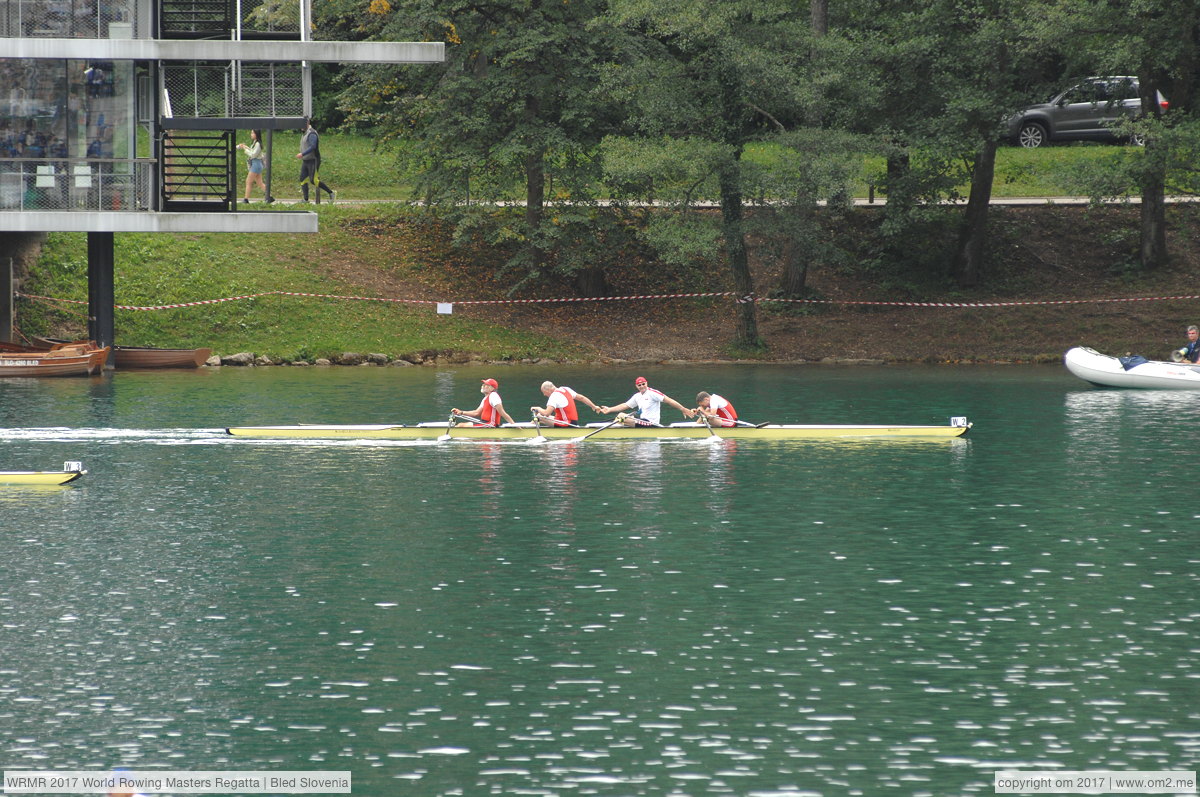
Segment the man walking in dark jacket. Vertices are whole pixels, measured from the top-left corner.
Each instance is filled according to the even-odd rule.
[[[301,160],[300,182],[303,200],[306,204],[309,200],[309,185],[316,187],[315,195],[316,204],[320,204],[322,190],[328,193],[331,205],[335,200],[335,193],[329,185],[320,181],[319,174],[321,159],[319,148],[319,136],[310,118],[301,138],[300,151],[296,157]]]

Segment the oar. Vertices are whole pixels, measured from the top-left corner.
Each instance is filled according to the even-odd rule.
[[[735,418],[733,422],[735,426],[749,428],[761,428],[770,424],[766,422],[756,424]],[[703,415],[702,409],[698,407],[693,411]]]
[[[580,442],[588,439],[596,434],[609,428],[623,419],[623,414],[619,414],[614,420],[578,439]]]
[[[531,442],[545,442],[546,438],[542,434],[540,428],[540,417],[538,412],[534,411],[532,413],[534,426],[536,431],[536,436],[529,441]]]
[[[455,413],[451,413],[448,417],[447,430],[445,434],[441,435],[437,438],[437,442],[443,442],[451,439],[450,432],[454,425]]]
[[[451,420],[456,419],[476,425],[481,423],[480,419],[465,415],[461,414],[451,414]]]
[[[719,437],[715,432],[711,426],[708,419],[707,414],[701,411],[699,413],[710,435],[710,439]]]

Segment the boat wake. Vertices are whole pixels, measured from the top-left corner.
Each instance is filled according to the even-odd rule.
[[[220,429],[143,429],[56,427],[43,427],[41,428],[16,428],[0,429],[0,438],[7,440],[60,442],[130,442],[191,441],[217,437],[224,432]]]
[[[155,429],[52,427],[32,428],[0,429],[0,439],[11,441],[113,444],[139,443],[153,445],[251,445],[317,446],[326,447],[374,445],[406,447],[436,445],[436,441],[416,440],[298,439],[252,439],[231,437],[224,428],[177,428]]]
[[[477,445],[479,441],[459,438],[441,442],[436,439],[400,440],[381,438],[254,438],[230,436],[224,428],[178,428],[156,429],[43,427],[39,428],[0,428],[0,439],[11,441],[65,443],[122,444],[139,444],[173,446],[200,445],[321,448],[361,447],[397,448],[455,446],[465,443]],[[570,439],[536,441],[532,438],[518,438],[504,441],[487,441],[492,445],[512,446],[577,444],[578,440]]]

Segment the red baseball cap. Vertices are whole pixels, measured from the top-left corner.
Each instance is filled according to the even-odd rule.
[[[498,389],[498,383],[495,379],[490,378],[481,380],[482,384],[485,384]]]
[[[635,385],[638,384],[644,383],[648,384],[648,380],[644,377],[640,376],[635,379]]]

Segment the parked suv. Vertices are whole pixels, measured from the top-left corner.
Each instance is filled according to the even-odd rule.
[[[1044,146],[1051,142],[1077,140],[1119,141],[1112,128],[1114,124],[1126,118],[1134,118],[1141,114],[1138,78],[1129,76],[1110,76],[1106,77],[1091,77],[1065,90],[1052,95],[1046,102],[1028,107],[1008,120],[1008,132],[1013,141],[1022,147],[1033,148]],[[1164,112],[1169,105],[1160,91],[1157,99]],[[1142,143],[1135,138],[1134,143]]]

